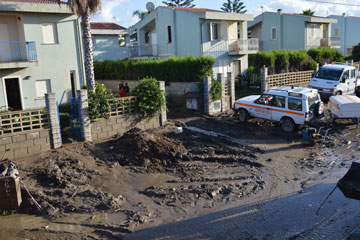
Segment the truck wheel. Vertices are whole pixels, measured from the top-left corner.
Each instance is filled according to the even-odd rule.
[[[241,122],[245,122],[247,121],[249,116],[247,111],[244,109],[240,109],[239,112],[239,119]]]
[[[336,96],[341,95],[343,94],[341,93],[343,92],[339,91],[335,93]]]
[[[281,126],[283,131],[287,132],[291,132],[295,131],[296,127],[296,125],[292,119],[288,118],[283,118],[285,119],[281,120]]]

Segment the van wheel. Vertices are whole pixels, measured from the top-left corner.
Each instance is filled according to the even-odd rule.
[[[247,121],[249,117],[248,112],[244,109],[240,109],[239,112],[239,119],[241,122],[245,122]]]
[[[339,91],[335,93],[336,96],[341,95],[343,94],[341,93],[343,92]]]
[[[288,118],[283,118],[285,119],[281,120],[281,126],[283,131],[287,132],[291,132],[295,131],[296,127],[296,125],[292,119]]]

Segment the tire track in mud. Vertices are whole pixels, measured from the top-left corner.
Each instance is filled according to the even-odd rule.
[[[302,193],[285,196],[265,202],[235,208],[176,223],[153,228],[140,231],[128,236],[128,239],[192,239],[195,235],[210,239],[309,239],[343,239],[356,229],[359,226],[360,220],[359,202],[345,199],[340,192],[337,192],[331,202],[327,202],[326,206],[320,211],[320,216],[315,215],[316,210],[329,188],[329,186],[316,186],[306,190]]]

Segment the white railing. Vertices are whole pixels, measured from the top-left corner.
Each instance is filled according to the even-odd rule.
[[[252,39],[243,39],[233,40],[229,40],[229,50],[234,52],[249,51],[258,51],[259,49],[259,39],[255,38],[250,38]]]
[[[307,49],[313,48],[324,47],[337,47],[341,46],[340,39],[339,37],[326,37],[328,38],[320,37],[308,37],[306,41],[306,45]]]
[[[254,51],[258,51],[259,49],[259,39],[255,38],[250,38],[252,39],[239,39],[227,40],[223,40],[212,46],[207,48],[203,49],[204,55],[208,55],[212,53],[229,52],[239,52]]]

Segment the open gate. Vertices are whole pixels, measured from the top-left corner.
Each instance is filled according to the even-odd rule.
[[[79,99],[75,98],[70,98],[70,118],[71,122],[72,134],[73,138],[80,140],[81,139],[81,135],[80,116],[80,108]]]

